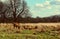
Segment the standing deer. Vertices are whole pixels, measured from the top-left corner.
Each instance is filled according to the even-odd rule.
[[[14,24],[14,28],[16,28],[20,29],[19,23],[12,23]]]

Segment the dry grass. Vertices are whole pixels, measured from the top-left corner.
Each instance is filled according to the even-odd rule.
[[[28,29],[29,30],[35,30],[42,31],[51,30],[55,30],[59,31],[60,29],[60,23],[19,23],[19,25],[20,29],[19,29],[15,27],[14,27],[12,23],[0,23],[0,28],[4,29],[2,28],[6,29],[5,28],[9,30],[14,30],[15,29],[20,30],[24,30]],[[17,27],[18,27],[18,26],[17,25]]]
[[[35,32],[40,32],[53,31],[60,31],[60,23],[20,23],[18,24],[19,26],[19,28],[17,28],[18,26],[16,27],[14,27],[12,23],[0,23],[0,30],[1,32],[14,33],[20,33],[24,30],[31,30]]]
[[[22,37],[22,38],[23,39],[26,39],[27,36],[27,39],[29,38],[31,39],[35,38],[35,39],[39,38],[38,39],[42,38],[41,39],[47,38],[45,39],[50,39],[52,36],[52,39],[60,39],[59,35],[60,37],[60,23],[20,23],[18,24],[20,28],[19,29],[15,27],[14,27],[12,23],[0,23],[0,34],[5,35],[4,34],[9,37],[9,36],[13,39],[15,38],[12,37],[12,34],[15,34],[15,36],[13,35],[16,39],[17,39],[16,36],[16,34],[18,36],[19,39],[22,39],[20,38],[19,37]],[[19,35],[17,34],[21,34],[22,35]],[[9,35],[6,35],[7,34]],[[26,35],[25,36],[25,34],[26,34]],[[0,36],[1,36],[2,35],[0,35]],[[28,37],[28,35],[29,35],[29,36]],[[34,36],[33,37],[33,35],[34,35]],[[24,38],[23,37],[24,36]]]

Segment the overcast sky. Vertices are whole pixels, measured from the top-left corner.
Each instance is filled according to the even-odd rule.
[[[27,3],[29,7],[31,14],[32,12],[33,17],[37,17],[37,16],[41,17],[45,17],[55,15],[59,15],[60,13],[60,0],[26,0]]]

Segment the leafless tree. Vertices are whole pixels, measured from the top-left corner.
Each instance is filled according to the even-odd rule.
[[[4,13],[3,14],[5,13],[5,17],[7,18],[11,17],[15,19],[16,18],[20,16],[22,17],[26,17],[30,16],[29,11],[29,10],[25,1],[23,0],[5,0],[9,2],[7,3],[0,2],[0,6],[1,5],[4,5],[2,9],[1,9]],[[1,11],[1,13],[2,13],[2,12]],[[1,6],[0,7],[1,8]]]
[[[26,4],[24,0],[10,0],[10,2],[11,4],[10,5],[11,5],[11,9],[12,9],[13,15],[14,16],[14,26],[16,26],[16,22],[15,22],[18,16],[21,16],[21,15],[24,16],[25,13],[25,16],[27,16],[26,14],[28,13],[28,10]],[[26,11],[27,10],[27,11]],[[26,12],[27,12],[27,13]]]
[[[2,9],[2,12],[0,11],[2,14],[3,12],[3,17],[6,18],[12,17],[14,20],[14,24],[15,22],[14,27],[15,26],[16,22],[15,23],[16,19],[18,19],[18,17],[26,17],[31,16],[29,14],[29,10],[25,1],[26,0],[8,0],[8,3],[5,3],[1,2],[0,4],[1,6],[4,5]],[[1,7],[0,6],[0,8],[1,8]]]

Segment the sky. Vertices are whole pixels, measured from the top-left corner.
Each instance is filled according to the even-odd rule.
[[[38,17],[36,16],[41,17],[46,17],[56,15],[60,15],[60,0],[24,0],[26,1],[30,11],[32,15],[32,17]]]
[[[24,0],[26,1],[28,6],[31,13],[32,17],[38,17],[36,16],[41,17],[46,17],[56,15],[60,15],[60,0]],[[9,0],[0,0],[0,1],[8,3],[7,1]]]

